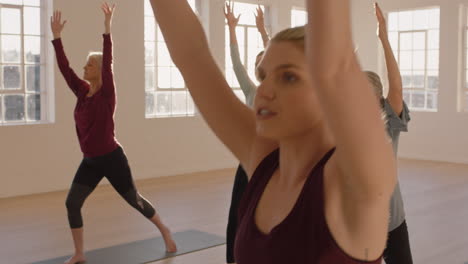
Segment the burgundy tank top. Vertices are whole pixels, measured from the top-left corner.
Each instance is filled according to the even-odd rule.
[[[366,263],[377,264],[381,263],[381,258],[371,262],[354,259],[345,253],[337,244],[332,236],[325,219],[324,207],[323,182],[323,168],[335,150],[330,150],[317,164],[306,181],[296,203],[288,216],[267,235],[263,234],[257,227],[255,220],[256,207],[267,184],[279,165],[279,149],[267,156],[259,165],[252,177],[242,199],[239,209],[238,220],[239,224],[235,244],[235,255],[237,264],[359,264]]]

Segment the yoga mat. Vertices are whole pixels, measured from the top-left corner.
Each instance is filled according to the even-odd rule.
[[[162,237],[160,237],[123,244],[110,247],[93,250],[86,252],[87,261],[86,264],[141,264],[160,260],[201,250],[221,245],[226,243],[225,238],[215,235],[195,230],[188,230],[172,234],[179,250],[175,253],[167,253],[165,250],[165,245]],[[56,258],[32,263],[35,264],[63,264],[70,256]]]

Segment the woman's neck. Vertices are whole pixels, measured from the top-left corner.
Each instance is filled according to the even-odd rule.
[[[309,173],[328,151],[335,146],[335,141],[327,125],[323,121],[308,132],[298,136],[280,141],[279,176],[278,180],[286,186],[294,185],[308,177]]]
[[[90,85],[90,88],[88,93],[88,97],[90,97],[92,96],[100,90],[102,86],[102,81],[100,80],[91,80],[93,81],[89,81]]]

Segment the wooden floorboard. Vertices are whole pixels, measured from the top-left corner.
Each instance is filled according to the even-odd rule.
[[[415,264],[461,264],[468,263],[468,166],[455,164],[408,160],[399,160],[399,175],[407,213],[407,219]],[[23,264],[69,254],[72,252],[72,243],[69,232],[64,203],[66,191],[43,194],[0,199],[0,264]],[[137,185],[141,193],[153,203],[165,222],[176,232],[188,229],[196,229],[224,236],[234,173],[234,169],[222,170],[138,181]],[[158,236],[157,229],[148,221],[127,205],[110,186],[99,186],[85,204],[83,211],[86,245],[87,250],[110,246]],[[225,245],[157,262],[153,264],[180,264],[184,263],[217,264],[224,263]]]

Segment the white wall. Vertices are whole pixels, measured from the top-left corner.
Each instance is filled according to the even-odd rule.
[[[160,119],[145,119],[144,68],[144,54],[143,1],[115,0],[117,9],[113,25],[114,55],[115,59],[114,70],[118,93],[118,108],[116,114],[116,129],[118,139],[126,150],[135,179],[140,179],[232,167],[237,163],[233,157],[211,132],[200,117]],[[16,126],[0,126],[0,197],[5,197],[61,190],[68,188],[82,157],[76,135],[73,118],[75,99],[67,87],[56,65],[54,82],[55,86],[55,123],[40,125]],[[68,21],[62,37],[67,54],[73,68],[80,74],[88,51],[102,49],[103,17],[99,8],[101,1],[93,0],[70,1],[66,0],[54,0],[52,9],[60,9]],[[209,12],[210,45],[220,65],[224,65],[224,18],[222,12],[223,0],[210,0],[204,10]],[[272,10],[282,17],[273,21],[274,31],[289,26],[291,5],[282,0],[261,2],[272,6]],[[48,19],[45,24],[48,33]]]
[[[214,136],[200,117],[161,119],[145,119],[143,21],[143,1],[114,0],[118,6],[113,28],[115,65],[114,69],[119,101],[116,117],[117,136],[127,152],[135,178],[140,179],[232,167],[236,166],[236,160]],[[0,173],[2,181],[0,185],[0,197],[5,197],[67,189],[82,157],[76,137],[73,119],[75,100],[55,67],[55,123],[51,124],[27,126],[0,126]],[[440,109],[438,113],[412,113],[413,120],[410,125],[410,131],[401,137],[400,157],[468,163],[468,114],[456,112],[458,77],[457,63],[463,55],[459,47],[461,43],[457,33],[459,23],[458,8],[462,0],[381,0],[381,6],[386,10],[392,10],[439,5],[441,9]],[[67,54],[75,70],[80,73],[88,51],[101,49],[102,17],[99,5],[101,1],[89,0],[74,1],[54,0],[54,8],[62,10],[68,22],[63,37]],[[378,42],[375,36],[375,20],[373,16],[371,1],[353,0],[353,22],[354,34],[363,67],[367,69],[378,70]],[[208,4],[205,9],[209,14],[210,45],[219,65],[224,65],[224,19],[221,11],[223,0],[206,0]],[[272,25],[274,33],[290,25],[290,10],[292,6],[304,6],[303,1],[269,0],[260,3],[270,5],[273,18]]]
[[[440,82],[439,109],[438,113],[416,112],[411,113],[412,119],[409,127],[410,132],[402,134],[399,152],[400,157],[461,163],[468,163],[468,113],[459,113],[457,109],[459,83],[463,83],[461,73],[458,66],[462,64],[464,52],[461,48],[462,40],[460,25],[461,16],[459,13],[461,4],[468,4],[468,1],[456,0],[382,0],[378,2],[385,11],[392,11],[434,6],[440,6],[441,11],[440,40]],[[376,30],[376,23],[373,11],[372,1],[353,0],[353,28],[355,41],[359,48],[358,52],[363,68],[376,71],[380,70],[381,61],[378,60],[380,45],[375,34]]]

